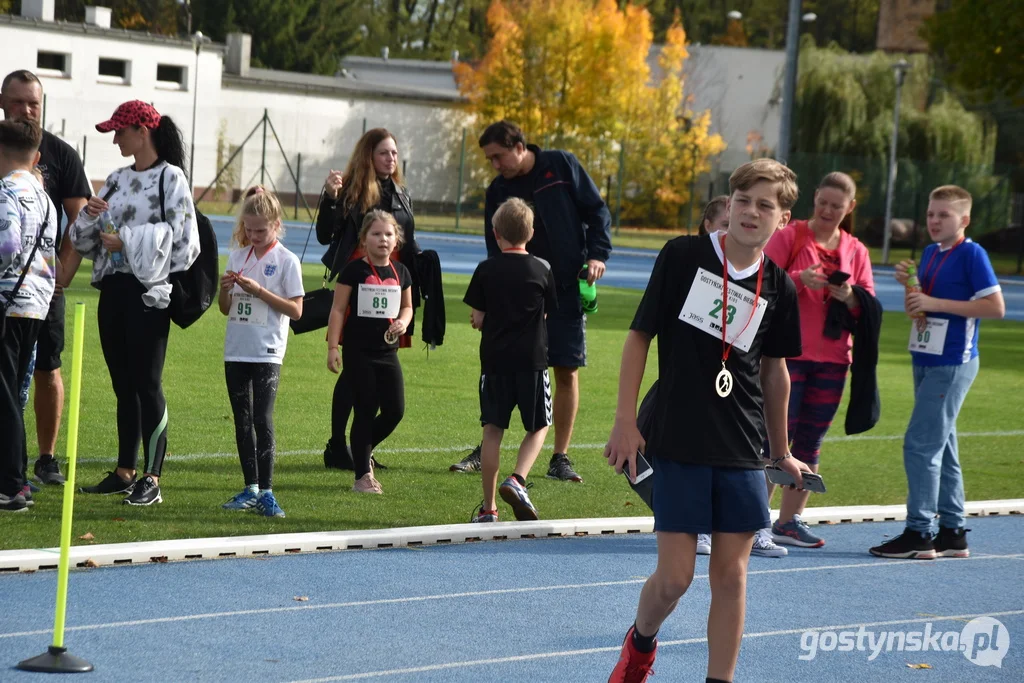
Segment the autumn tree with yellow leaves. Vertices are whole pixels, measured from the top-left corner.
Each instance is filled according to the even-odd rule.
[[[685,34],[678,18],[669,30],[658,58],[659,76],[654,80],[648,59],[653,41],[651,17],[646,9],[628,3],[621,7],[613,0],[493,0],[487,15],[491,38],[487,52],[477,64],[456,64],[456,78],[480,127],[502,118],[518,122],[530,140],[546,147],[573,151],[597,182],[619,173],[620,150],[624,150],[623,220],[651,225],[677,226],[681,207],[689,201],[692,180],[709,169],[709,160],[726,148],[720,136],[709,134],[710,114],[689,111],[685,99],[683,66],[687,57]]]

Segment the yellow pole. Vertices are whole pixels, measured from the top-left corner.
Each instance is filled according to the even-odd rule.
[[[60,555],[58,571],[58,587],[56,603],[53,642],[54,648],[63,648],[71,539],[79,423],[79,416],[85,325],[85,303],[78,302],[75,307],[71,390],[69,411],[67,452],[68,464],[63,501]]]

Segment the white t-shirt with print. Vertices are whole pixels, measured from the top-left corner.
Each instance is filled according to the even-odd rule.
[[[231,304],[225,340],[225,361],[282,364],[286,349],[289,324],[289,318],[235,285],[231,291]],[[237,248],[229,255],[227,269],[253,279],[269,292],[288,299],[304,295],[300,262],[297,256],[277,242],[262,258],[257,259],[252,247]]]

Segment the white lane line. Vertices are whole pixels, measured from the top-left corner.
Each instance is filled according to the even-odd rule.
[[[232,617],[331,609],[417,603],[456,599],[546,592],[564,590],[577,590],[643,584],[647,578],[614,581],[512,588],[359,601],[230,611],[82,625],[65,627],[67,632],[119,628]],[[882,560],[851,564],[843,564],[748,571],[749,576],[895,566],[922,566],[922,562],[903,560]],[[51,629],[5,633],[0,633],[0,639],[33,636],[52,633]],[[973,559],[975,561],[1005,559],[1017,559],[1024,556],[1023,554],[987,555]],[[934,562],[964,562],[965,560],[950,558],[940,558]],[[709,574],[694,575],[694,579],[707,579]]]
[[[359,673],[295,681],[290,683],[326,683],[374,678],[502,664],[617,652],[621,650],[621,644],[616,646],[551,652],[495,658],[446,663],[416,667]],[[815,626],[744,634],[742,639],[749,639],[801,634],[808,631],[842,631],[898,625],[960,620],[968,620],[984,617],[1004,617],[1024,614],[1024,610],[1010,611],[882,621],[835,625]],[[659,649],[666,647],[706,643],[707,637],[699,637],[669,641],[658,641]]]
[[[475,448],[476,444],[445,447],[428,447],[382,448],[376,449],[374,453],[387,454],[422,454],[451,453],[454,457]],[[903,435],[855,435],[826,438],[826,442],[836,443],[841,442],[872,441],[894,441],[904,439]],[[238,458],[237,453],[218,452],[211,453],[178,454],[170,453],[166,456],[173,461],[187,461],[220,458]],[[958,439],[973,438],[1014,437],[1024,436],[1024,430],[1008,430],[1002,431],[968,432],[958,433]],[[277,452],[277,457],[283,457],[313,455],[321,455],[323,450],[291,450]],[[596,443],[573,444],[573,448],[579,450],[588,450],[603,449],[607,443]],[[81,458],[76,461],[82,463],[109,463],[111,458]],[[513,451],[519,449],[516,445],[508,443],[502,446],[503,450]]]

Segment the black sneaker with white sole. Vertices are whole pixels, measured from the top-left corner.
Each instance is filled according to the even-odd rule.
[[[25,499],[21,492],[13,496],[0,493],[0,511],[5,512],[22,512],[27,511],[28,507]]]
[[[126,481],[112,471],[108,471],[105,477],[98,484],[79,488],[79,492],[93,494],[111,495],[112,494],[130,494],[137,481],[134,477],[129,481]]]
[[[966,558],[971,557],[966,538],[966,532],[971,530],[966,528],[952,529],[939,526],[939,531],[934,540],[934,546],[937,555],[943,557]]]
[[[874,556],[897,559],[935,559],[937,555],[934,543],[929,535],[906,529],[901,535],[879,546],[870,548],[870,553]]]
[[[124,504],[136,506],[148,506],[153,504],[162,502],[161,492],[158,483],[150,476],[146,476],[137,482],[132,491],[123,501]]]
[[[34,473],[37,479],[45,485],[63,485],[65,482],[65,477],[60,471],[59,464],[55,456],[40,456],[35,463],[34,468]]]
[[[554,453],[549,464],[549,469],[547,473],[547,478],[580,483],[584,479],[573,469],[571,460],[563,453]]]
[[[450,466],[449,471],[454,472],[468,473],[481,471],[481,446],[478,445],[464,458],[461,461]]]

